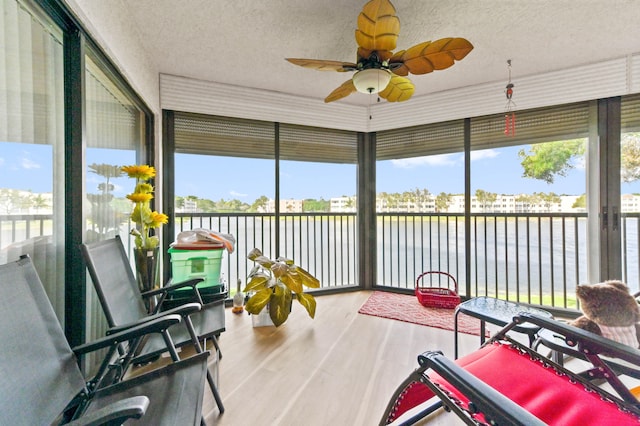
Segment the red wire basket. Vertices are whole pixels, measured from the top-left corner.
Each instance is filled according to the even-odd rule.
[[[454,277],[448,273],[440,271],[427,271],[418,276],[416,280],[415,294],[421,304],[426,307],[454,309],[460,302],[460,297],[458,294],[458,285]],[[453,282],[454,291],[450,287],[425,287],[420,285],[421,279],[424,283],[423,277],[435,274],[447,276],[447,285],[449,286]],[[441,280],[438,277],[438,282]]]

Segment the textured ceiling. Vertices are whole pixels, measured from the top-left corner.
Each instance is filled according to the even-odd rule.
[[[286,57],[355,61],[356,45],[354,34],[356,19],[366,0],[182,0],[121,0],[137,27],[143,45],[162,73],[227,84],[280,92],[322,100],[334,89],[350,77],[350,73],[322,72],[298,67],[285,61]],[[517,78],[617,58],[640,51],[640,1],[634,0],[392,0],[402,25],[396,50],[405,49],[421,42],[447,37],[465,37],[476,47],[469,55],[449,69],[418,76],[409,76],[416,87],[414,97],[451,89],[508,79],[507,60],[512,59],[512,75],[517,90]],[[369,95],[357,93],[337,102],[361,105],[371,102]]]

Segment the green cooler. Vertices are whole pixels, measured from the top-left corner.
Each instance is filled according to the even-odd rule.
[[[205,280],[198,284],[197,287],[205,304],[224,297],[225,290],[223,285],[220,281],[220,274],[221,264],[224,248],[192,249],[178,249],[171,247],[168,251],[171,257],[172,277],[172,283],[174,284],[195,278],[202,278]],[[194,296],[190,287],[186,287],[174,291],[165,303],[174,304],[169,301],[180,301],[184,303],[185,299],[190,299]]]

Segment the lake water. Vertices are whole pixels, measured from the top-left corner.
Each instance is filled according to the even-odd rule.
[[[576,285],[587,281],[586,217],[547,218],[481,217],[472,217],[470,267],[470,295],[499,295],[519,293],[527,300],[553,294],[555,299],[553,303],[563,306],[565,296],[573,300]],[[377,248],[377,284],[396,288],[413,289],[418,275],[429,270],[449,271],[458,280],[460,292],[466,294],[466,266],[464,221],[462,217],[389,216],[378,217]],[[319,278],[323,287],[337,287],[357,284],[357,224],[354,216],[288,216],[280,221],[280,254],[292,259]],[[273,219],[222,218],[230,220],[203,224],[235,235],[238,241],[236,253],[224,256],[223,273],[227,282],[234,283],[239,277],[243,281],[253,265],[244,258],[253,247],[257,247],[267,254],[275,253],[275,240],[272,235]],[[626,279],[632,289],[638,289],[638,220],[634,217],[626,222],[625,234],[629,236],[625,241],[623,260]]]
[[[576,284],[587,282],[586,217],[553,218],[472,216],[471,249],[468,261],[465,252],[465,238],[464,219],[459,216],[390,215],[378,216],[377,227],[377,285],[413,290],[418,275],[425,271],[447,271],[456,277],[462,294],[467,294],[467,281],[470,295],[501,295],[518,293],[528,298],[553,294],[560,298],[573,298]],[[323,287],[338,287],[358,284],[357,222],[354,215],[285,215],[280,222],[280,254],[292,259],[320,279]],[[222,277],[234,290],[238,279],[244,283],[253,265],[245,256],[255,246],[271,257],[276,253],[273,216],[228,216],[197,218],[182,224],[183,230],[201,227],[232,233],[237,241],[234,253],[225,253],[222,266]],[[638,217],[630,217],[623,224],[623,278],[634,291],[640,289],[638,241]],[[0,237],[4,249],[14,237],[21,240],[26,229],[2,227]],[[469,280],[466,275],[466,263],[470,271]],[[51,232],[48,224],[43,233]],[[31,237],[38,233],[33,228]],[[121,234],[126,236],[127,230],[123,229]]]

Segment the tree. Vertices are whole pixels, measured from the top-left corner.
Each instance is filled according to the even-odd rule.
[[[198,199],[197,202],[197,210],[200,212],[215,212],[215,203],[212,201],[208,199]]]
[[[551,211],[551,206],[554,204],[560,203],[561,201],[561,197],[556,194],[552,192],[548,193],[538,193],[534,194],[537,195],[545,208],[546,208],[547,211]]]
[[[521,163],[524,169],[523,176],[543,180],[549,183],[553,183],[555,176],[566,176],[567,172],[574,167],[575,161],[584,156],[586,148],[584,140],[580,139],[550,142],[532,145],[528,154],[523,150],[519,150],[519,156],[523,159]],[[640,179],[640,133],[623,133],[621,141],[621,181],[627,183]]]
[[[176,196],[175,199],[175,208],[178,209],[182,209],[184,206],[184,197],[178,196]]]
[[[377,202],[379,199],[380,203],[380,208],[383,209],[388,208],[389,200],[389,194],[385,192],[382,192],[377,195]]]
[[[47,200],[40,194],[38,194],[32,198],[32,207],[37,210],[46,209],[44,208],[50,207]]]
[[[523,212],[528,212],[530,211],[532,206],[538,203],[539,199],[539,197],[535,195],[529,194],[521,194],[515,198],[515,201],[521,204],[521,208]]]
[[[5,214],[19,213],[28,208],[32,205],[31,195],[23,195],[22,191],[15,189],[9,189],[5,188],[0,190],[0,204],[5,212]]]
[[[346,208],[351,208],[355,206],[355,197],[348,197],[346,202],[345,205]]]
[[[325,200],[321,198],[320,200],[312,199],[305,199],[303,202],[303,212],[330,212],[330,201]]]
[[[269,200],[266,196],[263,195],[254,201],[254,203],[250,206],[249,211],[254,212],[263,211],[263,212],[267,211],[267,208]]]
[[[420,211],[424,211],[427,203],[431,200],[431,195],[428,189],[420,189],[416,188],[413,192],[414,196],[414,202],[417,206]]]
[[[448,211],[450,204],[451,206],[452,199],[451,195],[443,192],[440,193],[440,194],[436,196],[435,203],[436,211],[439,212],[444,212]]]
[[[627,133],[623,135],[621,143],[621,180],[626,183],[632,182],[636,180],[640,179],[640,133]]]
[[[576,209],[577,208],[586,208],[586,194],[583,194],[577,198],[572,206],[572,208]]]
[[[569,171],[575,167],[573,160],[584,155],[585,149],[585,143],[583,139],[574,139],[574,140],[550,142],[542,143],[531,145],[528,153],[523,149],[519,151],[518,155],[522,159],[521,164],[524,170],[523,177],[525,177],[542,180],[550,184],[553,183],[556,176],[566,176]]]
[[[481,206],[483,211],[485,211],[487,206],[491,206],[495,202],[497,198],[497,194],[478,189],[475,194],[477,200],[479,205]]]

